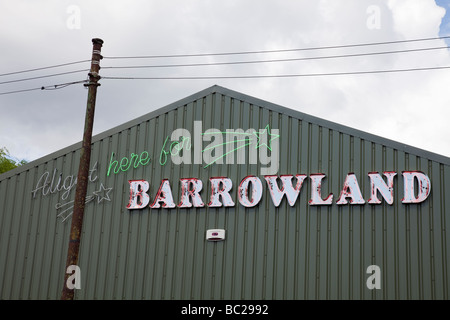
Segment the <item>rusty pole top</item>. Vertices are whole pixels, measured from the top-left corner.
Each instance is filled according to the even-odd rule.
[[[98,44],[102,45],[104,43],[102,39],[98,38],[93,38],[92,40],[93,44]]]
[[[103,42],[103,40],[98,38],[94,38],[93,40],[92,38],[93,48],[91,62],[91,68],[89,74],[90,80],[88,84],[84,85],[88,87],[91,85],[95,85],[99,86],[100,85],[96,83],[100,78],[98,74],[100,69],[100,61],[103,57],[101,55],[101,49]]]

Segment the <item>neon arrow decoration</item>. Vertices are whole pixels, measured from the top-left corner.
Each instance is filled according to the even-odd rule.
[[[90,195],[86,196],[85,200],[85,204],[89,203],[97,198],[97,202],[99,203],[103,201],[103,200],[110,201],[111,201],[109,194],[113,188],[105,188],[103,184],[101,182],[99,190],[92,192],[92,195]],[[62,222],[63,222],[69,218],[73,213],[73,204],[75,200],[71,200],[71,201],[61,204],[63,203],[58,203],[55,205],[55,209],[58,210],[64,207],[67,207],[57,215],[57,218],[61,217],[63,218]],[[64,217],[62,216],[66,213],[67,213]]]

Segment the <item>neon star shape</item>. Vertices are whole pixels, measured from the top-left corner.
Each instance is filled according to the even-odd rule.
[[[105,188],[103,184],[101,182],[100,188],[98,191],[94,191],[93,193],[97,198],[99,203],[104,200],[111,201],[109,194],[112,189],[113,188]]]
[[[272,141],[278,138],[279,138],[280,135],[278,134],[273,134],[270,132],[270,128],[268,123],[267,125],[262,132],[256,132],[256,130],[253,134],[257,137],[257,143],[255,147],[255,149],[256,149],[262,146],[266,146],[270,151],[272,151],[271,144]],[[267,139],[268,143],[261,143],[261,135],[265,135],[263,134],[268,134],[269,137],[267,137],[271,139]]]

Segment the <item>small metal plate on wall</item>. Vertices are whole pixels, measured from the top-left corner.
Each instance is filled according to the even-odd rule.
[[[223,229],[208,229],[206,233],[206,240],[211,241],[221,241],[225,240],[225,230]]]

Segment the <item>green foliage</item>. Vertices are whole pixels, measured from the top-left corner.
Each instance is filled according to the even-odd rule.
[[[12,159],[10,154],[6,147],[2,147],[4,148],[0,148],[0,174],[4,173],[27,163],[27,161],[25,160],[16,161]]]

